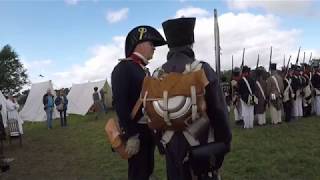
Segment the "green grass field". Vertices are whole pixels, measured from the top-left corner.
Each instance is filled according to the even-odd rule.
[[[24,128],[25,134],[23,138],[23,147],[19,147],[19,143],[16,139],[10,146],[6,141],[5,146],[5,156],[16,158],[11,164],[11,170],[4,174],[0,174],[0,180],[48,180],[52,179],[83,180],[101,179],[108,180],[125,180],[127,176],[127,163],[112,152],[105,138],[104,127],[107,118],[113,115],[113,111],[99,120],[95,120],[92,114],[83,117],[74,115],[69,116],[69,128],[59,128],[59,121],[54,121],[54,129],[48,130],[45,123],[25,123]],[[222,172],[223,179],[228,180],[246,180],[250,179],[257,180],[269,180],[273,179],[286,180],[320,180],[320,117],[312,117],[289,123],[283,123],[277,126],[273,126],[269,125],[248,130],[241,129],[232,125],[233,133],[232,152],[228,154],[225,160]],[[158,178],[165,180],[165,166],[164,158],[156,154],[156,165],[155,173]]]

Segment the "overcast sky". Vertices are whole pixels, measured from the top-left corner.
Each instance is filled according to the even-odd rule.
[[[301,46],[300,62],[305,51],[307,61],[312,51],[314,57],[320,57],[320,2],[310,0],[300,1],[289,0],[275,1],[240,1],[236,0],[218,1],[201,1],[175,0],[157,1],[137,0],[117,1],[88,0],[84,1],[74,0],[41,2],[37,1],[6,1],[0,1],[0,47],[10,44],[19,55],[28,72],[31,82],[34,83],[52,79],[55,88],[69,87],[74,83],[79,83],[104,79],[110,80],[111,73],[119,58],[124,58],[124,41],[127,34],[134,27],[140,25],[150,25],[156,28],[162,33],[161,23],[166,20],[177,17],[196,17],[195,40],[194,48],[197,59],[207,61],[214,67],[214,42],[213,9],[217,8],[219,16],[220,34],[222,52],[221,63],[222,69],[231,69],[231,56],[234,55],[234,65],[238,67],[241,63],[242,50],[246,47],[245,64],[255,68],[258,53],[262,65],[268,67],[270,46],[274,47],[272,60],[282,66],[285,54],[287,60],[291,54],[295,62],[299,46]],[[156,49],[155,56],[149,66],[151,70],[165,62],[168,49],[164,46]],[[41,73],[44,77],[39,77]]]

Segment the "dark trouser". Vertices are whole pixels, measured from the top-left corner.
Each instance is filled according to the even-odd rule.
[[[292,107],[293,105],[291,100],[288,101],[283,103],[284,112],[285,116],[285,120],[286,122],[290,122],[292,117]]]
[[[311,104],[309,104],[305,107],[303,107],[303,116],[306,117],[310,116],[311,114],[311,108],[312,110]]]
[[[60,117],[61,127],[66,127],[67,125],[66,110],[62,111],[58,111],[60,112]]]
[[[153,173],[154,165],[154,154],[155,146],[151,130],[149,129],[147,125],[145,125],[139,124],[138,127],[140,143],[140,148],[139,152],[128,160],[128,179],[131,180],[149,180],[150,175]]]
[[[168,144],[166,146],[166,162],[167,176],[167,180],[192,180],[191,167],[191,166],[188,160],[187,162],[186,156],[190,148],[190,146],[183,134],[184,133],[175,133]],[[216,162],[215,161],[216,173],[219,168],[220,168],[222,164],[224,159],[224,155],[220,156],[217,156],[215,160]],[[200,174],[202,175],[198,176],[198,180],[204,180],[213,179],[213,180],[217,179],[217,174],[214,174],[212,178],[210,178],[205,174]],[[200,142],[201,145],[205,145],[206,141],[206,139],[201,139]],[[201,166],[201,164],[198,165]],[[214,171],[213,168],[212,171]]]
[[[170,141],[166,146],[166,162],[167,176],[167,180],[191,180],[192,178],[190,170],[190,167],[188,162],[184,162],[186,155],[190,146],[189,144],[182,133],[175,133]]]

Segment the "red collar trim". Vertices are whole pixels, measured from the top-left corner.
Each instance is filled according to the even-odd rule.
[[[129,57],[133,60],[132,61],[140,65],[146,66],[146,65],[140,57],[134,54],[133,54]]]

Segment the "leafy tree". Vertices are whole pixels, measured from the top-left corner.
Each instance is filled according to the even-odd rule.
[[[13,94],[14,94],[20,91],[24,85],[29,83],[28,76],[26,73],[26,69],[24,68],[22,63],[20,61],[18,54],[12,49],[10,45],[6,45],[1,49],[0,54],[0,89],[3,93],[4,95]]]

